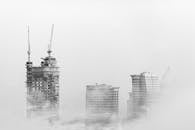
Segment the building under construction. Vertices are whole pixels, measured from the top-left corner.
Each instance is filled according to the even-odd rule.
[[[95,85],[88,85],[86,88],[86,111],[87,117],[86,121],[88,124],[101,123],[108,123],[111,119],[113,117],[118,115],[119,103],[118,95],[119,89],[119,87],[112,87],[111,85],[101,84],[97,84]]]
[[[132,81],[132,90],[133,91],[129,92],[129,99],[127,102],[127,110],[128,118],[131,119],[135,119],[140,117],[146,114],[147,110],[149,110],[152,104],[158,101],[160,93],[160,84],[158,76],[148,72],[144,72],[138,75],[131,75]]]
[[[49,47],[47,52],[48,54],[49,55],[44,58],[42,58],[42,60],[40,64],[40,66],[34,66],[33,63],[30,58],[31,50],[30,50],[29,29],[28,27],[28,60],[26,63],[26,67],[27,73],[26,71],[27,97],[27,117],[43,116],[45,117],[54,118],[58,117],[59,101],[59,68],[57,64],[56,58],[52,57],[51,54],[51,45],[53,34],[53,27],[52,25],[51,37]]]

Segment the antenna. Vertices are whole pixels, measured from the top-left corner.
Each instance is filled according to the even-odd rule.
[[[53,37],[54,24],[52,24],[51,33],[49,46],[48,44],[48,51],[47,52],[50,57],[51,55],[52,49],[51,51]]]
[[[27,50],[28,58],[28,62],[30,62],[30,56],[31,52],[30,45],[30,34],[29,25],[28,28],[28,52]]]

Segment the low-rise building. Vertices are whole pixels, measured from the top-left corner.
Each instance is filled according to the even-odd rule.
[[[119,107],[119,96],[118,98],[119,87],[112,87],[111,85],[101,84],[98,84],[94,85],[87,85],[86,90],[86,110],[87,120],[86,118],[87,123],[100,123],[100,122],[104,123],[108,123],[111,119],[112,117],[116,117],[118,115]]]

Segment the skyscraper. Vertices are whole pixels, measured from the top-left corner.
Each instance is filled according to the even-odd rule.
[[[95,85],[88,85],[86,89],[86,103],[87,121],[89,123],[100,122],[105,123],[110,121],[111,117],[118,114],[119,104],[118,97],[119,87],[112,87],[111,85],[101,84],[97,84]]]
[[[151,107],[151,105],[157,101],[158,101],[159,96],[160,92],[160,84],[158,76],[148,72],[144,72],[138,75],[131,75],[132,81],[132,90],[133,91],[129,92],[129,99],[127,102],[127,110],[128,118],[133,119],[140,117],[145,114],[146,114],[147,110]]]
[[[59,102],[59,68],[57,64],[56,58],[52,57],[51,54],[51,40],[48,50],[48,56],[42,59],[40,66],[33,66],[33,62],[31,62],[30,57],[31,52],[30,47],[30,43],[29,36],[28,37],[28,60],[26,63],[26,75],[27,95],[27,117],[43,116],[51,118],[54,117],[56,118],[58,116]],[[52,33],[51,38],[52,40],[53,30],[53,25],[52,27]],[[29,34],[29,30],[28,29],[28,34]]]

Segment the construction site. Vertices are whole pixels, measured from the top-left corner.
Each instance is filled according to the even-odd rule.
[[[52,24],[50,43],[49,42],[48,52],[47,50],[48,55],[44,58],[42,58],[42,60],[39,66],[34,66],[32,61],[31,60],[30,36],[29,26],[28,29],[28,60],[26,63],[26,77],[27,97],[27,117],[31,118],[32,117],[40,117],[58,118],[59,100],[59,68],[57,65],[56,57],[55,59],[51,54],[52,52],[51,47],[53,35],[53,31],[54,27]]]

